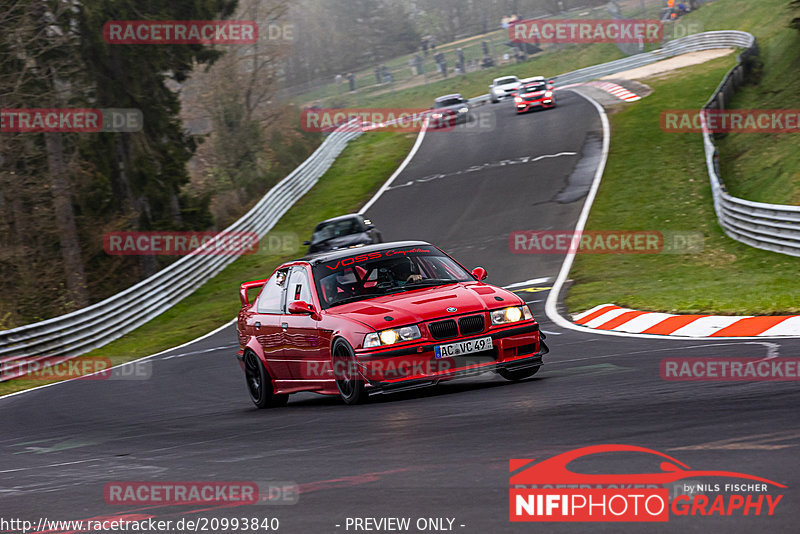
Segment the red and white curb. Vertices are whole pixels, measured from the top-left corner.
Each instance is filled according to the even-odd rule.
[[[573,84],[558,88],[559,89],[565,89],[582,86],[591,86],[603,90],[621,100],[628,102],[634,102],[642,99],[642,97],[619,85],[609,82],[603,82],[594,81],[590,82]]]
[[[619,85],[609,82],[588,82],[586,85],[597,87],[609,93],[618,98],[627,102],[632,102],[640,100],[642,97]]]
[[[697,338],[716,337],[775,337],[800,335],[800,316],[726,316],[704,315],[675,315],[664,313],[646,312],[629,309],[610,304],[604,304],[572,317],[574,323],[593,329],[635,334],[647,334]]]

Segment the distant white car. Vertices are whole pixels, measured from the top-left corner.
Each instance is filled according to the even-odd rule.
[[[506,98],[513,97],[514,93],[520,86],[522,82],[517,76],[506,76],[494,79],[492,83],[489,87],[491,100],[492,103],[497,103]]]
[[[527,78],[520,80],[521,85],[536,82],[544,82],[546,81],[545,77],[541,76],[535,76],[533,77]],[[552,83],[554,82],[550,81],[546,83]]]

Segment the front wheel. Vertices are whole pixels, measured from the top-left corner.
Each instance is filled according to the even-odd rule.
[[[537,373],[542,365],[537,365],[531,367],[520,369],[514,370],[504,369],[502,368],[497,370],[498,374],[505,379],[511,381],[519,381],[530,377]]]
[[[273,389],[271,380],[263,364],[254,352],[247,351],[244,358],[245,368],[245,375],[250,397],[257,408],[262,408],[285,406],[288,401],[288,395],[283,395],[275,394]]]
[[[368,395],[365,389],[364,381],[359,372],[354,352],[351,346],[344,339],[337,339],[333,346],[332,355],[332,360],[334,371],[334,375],[340,396],[345,403],[349,405],[359,404],[365,401]]]

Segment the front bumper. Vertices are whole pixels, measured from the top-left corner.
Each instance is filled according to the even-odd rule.
[[[468,121],[468,112],[464,113],[452,113],[438,118],[431,117],[429,124],[430,127],[434,129],[445,128],[451,128],[460,123],[464,123]]]
[[[547,108],[551,108],[555,106],[555,98],[543,98],[543,99],[532,101],[525,101],[521,103],[515,103],[515,106],[518,113],[522,113],[528,111],[532,109]]]
[[[434,385],[438,382],[503,369],[513,370],[542,365],[542,356],[550,352],[537,323],[511,326],[474,335],[432,342],[426,341],[401,348],[376,351],[360,349],[356,353],[361,373],[365,381],[375,391],[390,391]],[[487,351],[448,358],[435,359],[434,346],[482,338],[492,336],[493,349]]]

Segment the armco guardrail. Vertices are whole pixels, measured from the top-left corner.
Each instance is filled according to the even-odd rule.
[[[111,342],[157,316],[187,296],[234,260],[236,256],[192,254],[184,257],[152,276],[109,298],[90,306],[62,316],[0,332],[0,381],[25,374],[31,362],[50,364],[82,354]],[[292,205],[311,189],[349,142],[360,135],[362,131],[347,127],[331,133],[318,149],[302,164],[274,187],[245,215],[227,228],[225,232],[255,232],[260,237],[266,234]]]
[[[713,142],[713,135],[705,130],[703,134],[706,159],[712,190],[715,210],[720,224],[727,236],[753,247],[794,256],[800,256],[800,206],[777,205],[750,201],[729,195],[719,174],[717,150]],[[750,73],[751,60],[758,55],[758,45],[752,35],[744,51],[738,58],[737,66],[730,70],[702,110],[723,110],[739,85],[745,81]]]

